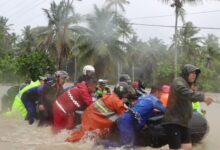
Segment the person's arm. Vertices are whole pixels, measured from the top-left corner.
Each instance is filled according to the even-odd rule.
[[[48,85],[46,84],[44,84],[42,90],[41,94],[40,95],[39,101],[39,105],[43,105],[44,104],[44,100],[46,95],[48,91]]]
[[[203,92],[197,91],[194,92],[191,88],[189,88],[186,84],[179,80],[179,82],[178,80],[175,86],[176,92],[178,92],[178,94],[180,94],[183,99],[192,101],[193,102],[199,101],[201,102],[203,101],[205,97]]]
[[[22,101],[27,101],[31,100],[32,97],[33,99],[34,94],[38,92],[38,85],[37,87],[33,87],[33,88],[27,90],[27,91],[23,93],[21,97]]]
[[[154,104],[154,109],[156,109],[162,112],[163,113],[164,113],[166,108],[165,108],[160,100],[156,100]]]
[[[128,106],[122,101],[124,100],[118,99],[111,99],[111,102],[113,107],[113,111],[117,113],[116,114],[120,115],[128,109]]]
[[[92,97],[88,90],[89,89],[84,88],[80,89],[81,91],[81,95],[82,99],[86,104],[88,106],[93,103]]]

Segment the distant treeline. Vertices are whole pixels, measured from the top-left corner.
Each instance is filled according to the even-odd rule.
[[[52,73],[57,69],[62,69],[67,71],[71,75],[71,80],[75,80],[81,73],[82,67],[87,64],[94,65],[98,78],[108,79],[110,84],[117,83],[118,75],[122,73],[126,73],[130,75],[133,80],[141,80],[145,82],[147,86],[157,83],[170,83],[174,77],[174,42],[166,46],[163,41],[158,38],[152,38],[147,41],[143,41],[138,38],[127,18],[111,9],[111,7],[103,6],[103,8],[98,8],[95,4],[94,12],[84,16],[76,13],[72,4],[68,1],[62,1],[58,4],[52,2],[49,9],[43,9],[45,16],[48,20],[48,26],[34,27],[28,26],[24,27],[21,35],[17,35],[10,30],[11,26],[8,23],[8,19],[4,17],[0,17],[0,82],[21,82],[27,79],[35,80],[40,75]],[[201,68],[202,73],[198,82],[201,89],[208,91],[220,91],[220,52],[219,39],[214,35],[210,34],[205,37],[198,36],[199,29],[194,26],[192,22],[186,22],[177,32],[176,38],[178,54],[177,60],[179,71],[183,64],[191,63]]]

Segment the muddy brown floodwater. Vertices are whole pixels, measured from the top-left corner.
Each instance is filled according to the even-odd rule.
[[[50,127],[43,127],[41,128],[37,127],[36,123],[30,126],[27,122],[17,118],[7,118],[0,115],[0,149],[3,150],[53,150],[94,150],[92,149],[99,150],[103,150],[103,146],[95,146],[92,141],[89,140],[81,141],[77,143],[69,143],[63,141],[68,135],[70,131],[65,130],[58,134],[54,136],[51,132]],[[220,122],[219,118],[220,110],[220,104],[213,103],[209,106],[205,106],[207,105],[202,104],[202,108],[207,111],[206,116],[210,128],[209,132],[203,140],[203,141],[195,146],[193,146],[193,150],[219,150],[220,146]],[[7,90],[10,87],[1,85],[0,88],[0,99]],[[206,93],[211,96],[216,100],[220,100],[220,93]],[[137,148],[137,150],[150,150],[154,148],[150,148],[143,147],[141,148]],[[164,146],[159,150],[164,150],[168,149],[168,146]],[[122,146],[121,148],[117,148],[117,150],[123,150]],[[1,101],[0,104],[1,106]]]

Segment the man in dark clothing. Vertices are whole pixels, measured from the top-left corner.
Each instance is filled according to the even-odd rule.
[[[37,116],[36,105],[39,100],[40,94],[42,90],[43,86],[44,85],[41,85],[34,87],[28,90],[22,94],[21,99],[27,111],[27,114],[26,119],[28,120],[29,124],[33,124],[34,122],[34,120]]]
[[[213,99],[209,97],[205,97],[203,93],[198,91],[194,91],[191,89],[191,85],[195,83],[197,78],[201,71],[196,67],[195,66],[190,64],[185,64],[180,75],[180,77],[178,77],[172,82],[168,100],[168,102],[164,118],[163,124],[168,137],[168,140],[170,149],[186,149],[188,150],[192,148],[191,139],[188,126],[190,120],[192,116],[192,102],[196,100],[201,102],[205,102],[208,106],[213,100]]]
[[[48,125],[52,124],[53,118],[52,109],[52,105],[53,101],[55,101],[57,97],[63,93],[64,91],[63,84],[64,86],[65,80],[69,78],[68,73],[65,71],[61,71],[61,70],[55,72],[55,77],[51,80],[45,83],[42,90],[40,97],[39,104],[39,122],[38,126],[47,125]]]

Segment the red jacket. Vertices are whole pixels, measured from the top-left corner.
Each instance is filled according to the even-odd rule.
[[[67,113],[71,113],[77,109],[77,107],[71,99],[68,93],[69,92],[76,101],[77,101],[80,106],[81,107],[86,105],[88,106],[93,103],[91,93],[88,88],[85,82],[80,82],[82,83],[78,83],[72,88],[67,91],[66,91],[57,98],[57,100],[59,103],[64,109]]]

